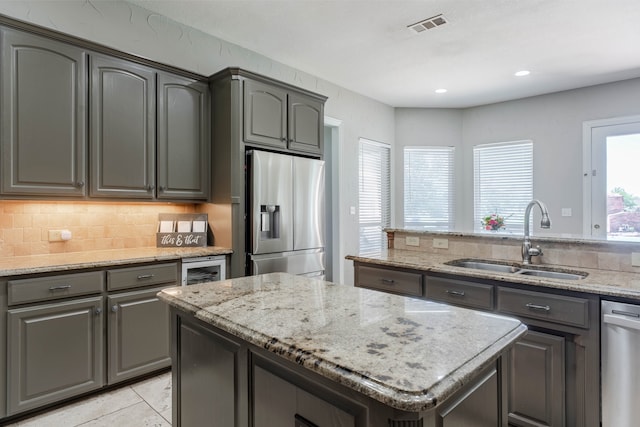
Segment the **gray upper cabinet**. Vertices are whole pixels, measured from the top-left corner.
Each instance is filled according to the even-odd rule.
[[[90,144],[91,196],[123,198],[153,199],[155,194],[155,99],[155,73],[152,69],[131,62],[99,55],[91,55],[91,131]]]
[[[282,89],[277,86],[246,79],[244,83],[244,142],[251,144],[265,145],[300,152],[320,155],[322,151],[324,112],[324,102],[294,91]]]
[[[244,142],[271,146],[287,149],[287,92],[276,87],[251,80],[245,80],[244,85]]]
[[[322,150],[324,118],[324,104],[304,96],[291,93],[288,98],[289,138],[288,142],[290,150],[300,151],[317,154],[321,154]]]
[[[70,196],[81,197],[86,194],[86,132],[87,54],[82,49],[63,43],[11,29],[1,28],[1,37],[0,135],[2,157],[1,192],[6,195],[37,196]]]
[[[158,73],[157,116],[158,131],[157,136],[157,199],[204,200],[208,199],[210,170],[209,127],[210,123],[208,85],[194,80],[164,73]]]

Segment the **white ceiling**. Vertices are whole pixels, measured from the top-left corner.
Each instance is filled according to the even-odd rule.
[[[366,1],[350,0],[128,0],[132,3],[177,21],[395,107],[462,108],[631,78],[640,77],[640,0],[370,0]],[[443,26],[417,34],[410,31],[406,26],[441,13],[449,22]],[[517,78],[512,74],[521,69],[531,70],[530,76]],[[445,94],[433,93],[438,88],[449,89]]]

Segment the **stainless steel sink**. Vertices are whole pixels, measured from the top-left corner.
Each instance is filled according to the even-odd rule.
[[[509,265],[490,262],[488,261],[464,260],[455,260],[446,263],[446,264],[459,267],[469,268],[499,272],[510,273],[514,273],[520,270],[520,268]]]
[[[486,260],[460,259],[447,262],[445,264],[458,267],[505,273],[519,274],[527,276],[533,276],[553,279],[570,280],[579,280],[586,277],[588,273],[569,271],[558,271],[528,268],[517,266]]]
[[[522,269],[516,273],[523,275],[544,277],[547,278],[569,280],[579,280],[584,278],[588,274],[584,273],[580,274],[563,272],[542,270],[534,270]]]

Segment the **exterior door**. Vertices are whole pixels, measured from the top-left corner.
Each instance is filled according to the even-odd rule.
[[[155,119],[156,115],[155,100],[155,74],[152,69],[125,61],[97,55],[91,58],[91,196],[153,199],[155,194]]]
[[[2,193],[16,195],[73,196],[85,196],[86,168],[86,148],[87,56],[84,51],[69,45],[7,28],[0,30],[1,49],[0,88],[0,139],[2,143]]]
[[[208,199],[209,153],[209,101],[207,84],[168,74],[158,73],[158,96],[157,175],[158,180],[157,197],[161,199],[176,199],[185,200],[189,199],[204,200]]]
[[[601,239],[614,240],[640,241],[640,173],[637,166],[637,160],[640,156],[640,116],[591,122],[589,139],[590,146],[585,148],[585,152],[590,153],[590,159],[585,161],[585,176],[588,180],[585,187],[591,191],[585,191],[585,235]]]
[[[11,415],[100,388],[103,384],[104,348],[103,331],[102,296],[84,299],[10,310],[8,314],[8,414]]]

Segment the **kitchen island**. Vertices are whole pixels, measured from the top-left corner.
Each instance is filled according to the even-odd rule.
[[[519,320],[422,300],[398,296],[280,273],[262,275],[163,290],[158,297],[171,305],[173,376],[173,425],[260,426],[292,425],[299,426],[507,426],[502,357],[527,330]]]

